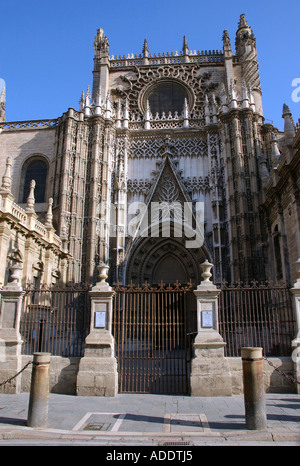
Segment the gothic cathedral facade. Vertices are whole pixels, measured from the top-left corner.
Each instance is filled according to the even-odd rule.
[[[288,107],[284,106],[284,132],[280,131],[264,119],[255,36],[245,17],[241,14],[236,35],[234,52],[227,30],[223,34],[223,50],[190,51],[185,36],[181,52],[151,54],[146,39],[141,55],[110,56],[108,39],[102,29],[98,29],[94,43],[94,65],[92,90],[82,94],[78,109],[70,109],[55,120],[5,122],[3,95],[1,102],[0,145],[0,171],[2,175],[0,214],[0,281],[3,286],[10,278],[8,269],[14,264],[22,264],[23,282],[34,281],[52,283],[56,281],[95,282],[97,266],[101,261],[109,265],[109,281],[125,283],[192,281],[196,286],[201,280],[201,263],[205,260],[213,263],[213,283],[274,279],[284,279],[290,283],[296,278],[294,264],[300,256],[299,157],[299,127],[295,126]]]

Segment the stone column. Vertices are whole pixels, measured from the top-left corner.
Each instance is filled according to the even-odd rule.
[[[114,339],[112,335],[112,303],[114,292],[106,281],[108,267],[104,264],[100,264],[99,268],[101,281],[97,283],[90,293],[91,299],[91,321],[90,332],[85,341],[85,346],[84,357],[80,360],[79,370],[77,378],[77,395],[84,396],[116,396],[118,388],[118,381],[117,362],[114,353]]]
[[[203,271],[202,276],[203,280],[194,292],[197,299],[197,334],[194,344],[194,355],[191,366],[191,396],[224,396],[232,394],[231,375],[228,362],[224,355],[224,348],[226,344],[218,331],[218,296],[221,291],[210,280],[211,275],[210,271],[213,265],[206,261],[200,265]]]
[[[296,325],[295,334],[295,338],[292,342],[292,347],[294,347],[292,354],[292,359],[294,363],[294,376],[296,380],[300,380],[300,257],[296,263],[296,276],[297,278],[294,284],[293,288],[290,289],[293,299],[293,307]],[[300,393],[300,384],[296,384],[296,390],[299,395]]]
[[[22,266],[18,264],[14,264],[10,269],[12,273],[11,275],[12,281],[5,286],[0,290],[1,298],[0,321],[0,337],[1,349],[0,360],[1,364],[0,375],[0,382],[4,381],[11,377],[21,370],[22,360],[21,347],[23,343],[19,331],[21,312],[24,293],[20,284],[22,270]],[[2,386],[1,391],[5,393],[17,394],[21,392],[21,376]]]

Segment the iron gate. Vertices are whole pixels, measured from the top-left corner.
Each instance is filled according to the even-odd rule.
[[[190,367],[192,342],[196,324],[196,305],[191,283],[182,286],[179,282],[172,285],[161,283],[157,286],[151,286],[146,283],[141,287],[131,284],[127,286],[116,285],[114,289],[116,293],[114,300],[113,327],[119,375],[119,392],[144,393],[189,394]]]

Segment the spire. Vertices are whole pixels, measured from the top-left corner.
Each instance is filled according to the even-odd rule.
[[[184,34],[183,42],[183,46],[182,50],[184,54],[184,55],[188,55],[189,51],[189,48],[187,43],[187,39],[185,35]]]
[[[235,43],[236,49],[236,54],[240,56],[246,54],[244,55],[248,55],[252,50],[256,49],[256,41],[253,32],[248,23],[244,14],[241,13],[236,34],[236,39]]]
[[[1,85],[3,80],[2,90],[1,90],[0,99],[0,122],[4,122],[5,120],[5,108],[6,96],[6,92],[4,80],[0,79],[0,90],[1,88]]]
[[[146,37],[144,40],[143,50],[142,51],[144,59],[145,57],[148,58],[149,54],[148,43]]]
[[[284,136],[287,143],[287,144],[291,143],[295,135],[295,128],[293,119],[289,108],[287,104],[283,104],[283,111],[282,118],[284,118]]]
[[[79,102],[79,111],[82,112],[84,111],[85,101],[85,96],[84,91],[82,91],[81,96]]]
[[[99,28],[97,31],[94,42],[94,47],[95,57],[100,59],[105,57],[105,58],[109,56],[109,47],[108,38],[106,37],[102,28]]]
[[[182,49],[184,57],[184,62],[188,62],[190,61],[189,58],[189,48],[187,43],[187,39],[185,35],[184,34],[183,43],[183,47]]]
[[[238,29],[245,28],[249,28],[249,26],[245,16],[245,14],[241,14],[240,17],[239,23],[238,25]]]
[[[223,38],[222,36],[223,44],[223,48],[225,57],[232,56],[232,52],[230,38],[227,30],[224,30],[223,33]]]
[[[148,59],[149,55],[149,51],[147,39],[145,37],[144,41],[143,50],[142,49],[143,57],[143,64],[149,64],[149,60]]]

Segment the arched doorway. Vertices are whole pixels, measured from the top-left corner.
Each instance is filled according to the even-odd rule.
[[[132,283],[141,284],[145,282],[152,283],[158,283],[162,281],[165,283],[174,283],[178,280],[181,283],[186,283],[191,280],[195,288],[200,283],[202,270],[199,265],[207,259],[211,260],[210,255],[205,245],[197,249],[189,249],[185,247],[185,238],[176,238],[149,237],[145,238],[140,238],[132,245],[130,254],[126,263],[126,268],[125,279],[127,283],[134,282]]]
[[[113,323],[113,330],[119,375],[119,392],[138,392],[174,394],[189,394],[190,370],[193,342],[197,329],[197,318],[196,301],[193,290],[200,282],[201,271],[199,266],[208,256],[205,247],[197,249],[186,249],[184,238],[147,237],[138,239],[132,247],[126,270],[126,286],[120,285],[115,288],[115,305]]]
[[[171,254],[166,254],[156,265],[153,271],[151,279],[151,283],[158,283],[162,282],[167,283],[175,283],[177,280],[181,283],[187,283],[190,277],[187,276],[187,272],[183,264],[175,255]]]

